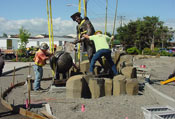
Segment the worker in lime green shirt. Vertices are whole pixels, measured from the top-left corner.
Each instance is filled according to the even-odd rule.
[[[114,76],[115,75],[119,74],[118,73],[116,69],[116,67],[113,61],[112,60],[111,53],[111,49],[110,51],[109,45],[107,41],[108,40],[110,40],[111,38],[106,35],[103,35],[101,31],[97,31],[96,33],[95,31],[95,35],[89,36],[85,34],[82,36],[90,40],[93,40],[95,45],[96,51],[97,52],[93,55],[90,65],[90,72],[93,73],[94,67],[96,61],[103,56],[104,56],[109,63],[111,65]],[[112,41],[114,39],[112,36]]]

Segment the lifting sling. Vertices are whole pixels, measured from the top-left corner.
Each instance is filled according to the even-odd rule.
[[[87,15],[87,13],[86,10],[87,12],[86,5],[86,0],[83,0],[84,6],[84,17],[88,16]],[[79,67],[80,69],[80,43],[78,43],[78,55]],[[78,10],[81,14],[81,0],[79,0],[79,5]],[[78,37],[78,39],[79,41],[82,33],[80,32],[80,28],[78,28],[79,32]],[[80,23],[79,27],[86,21],[84,20]]]
[[[53,29],[52,16],[51,0],[49,1],[47,0],[47,11],[48,21],[48,25],[49,39],[50,52],[53,53],[54,53],[54,46],[53,33]],[[53,65],[52,75],[55,76],[55,71],[54,73],[55,69],[55,62]],[[50,14],[49,11],[49,7],[50,9]]]

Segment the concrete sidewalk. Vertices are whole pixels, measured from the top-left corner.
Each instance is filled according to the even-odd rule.
[[[7,73],[12,72],[14,70],[14,66],[16,70],[20,69],[21,68],[27,67],[31,64],[32,65],[35,63],[33,62],[11,62],[5,61],[5,65],[3,71],[3,75]]]

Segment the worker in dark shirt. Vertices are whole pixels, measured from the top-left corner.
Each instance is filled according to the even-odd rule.
[[[2,57],[1,50],[0,48],[0,77],[2,74],[5,63]]]

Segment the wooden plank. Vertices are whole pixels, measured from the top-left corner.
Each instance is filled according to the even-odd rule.
[[[46,110],[51,116],[52,114],[52,112],[49,104],[45,104]]]
[[[43,110],[40,112],[50,119],[56,119],[56,117],[52,115],[51,115],[45,110]]]
[[[20,114],[24,116],[31,117],[29,118],[36,119],[47,119],[47,118],[40,115],[34,113],[26,110],[22,108],[20,108],[19,113]]]
[[[13,110],[13,108],[10,103],[9,105],[5,100],[1,98],[1,101],[2,105],[6,107],[7,109],[12,110]]]

